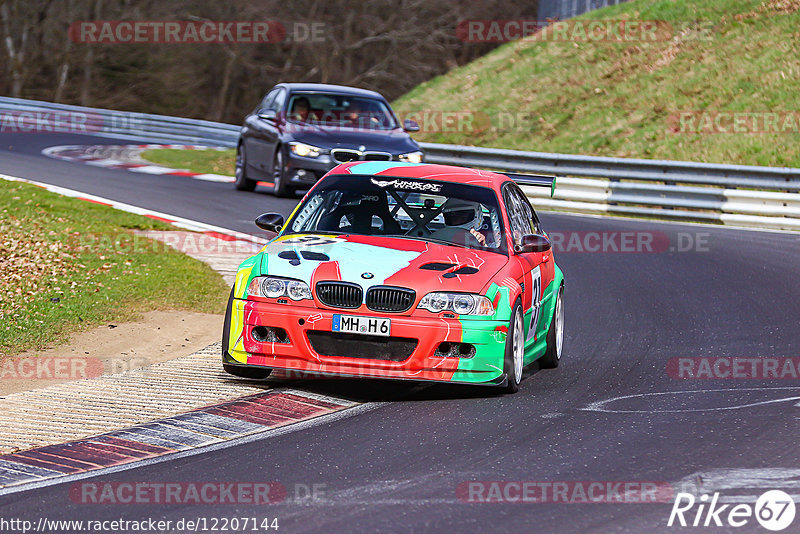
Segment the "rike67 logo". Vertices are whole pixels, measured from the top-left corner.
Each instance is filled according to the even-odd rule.
[[[748,504],[720,504],[720,494],[715,492],[711,498],[705,493],[698,498],[688,493],[677,493],[667,525],[684,527],[688,526],[699,527],[720,526],[741,527],[751,522],[754,518],[762,528],[772,531],[782,531],[791,525],[795,517],[796,507],[794,500],[790,495],[780,490],[770,490],[759,496],[754,505]]]

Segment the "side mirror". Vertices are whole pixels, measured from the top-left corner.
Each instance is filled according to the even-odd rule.
[[[531,234],[522,236],[522,244],[515,247],[515,251],[519,253],[545,252],[551,249],[551,242],[545,236],[536,234]]]
[[[261,119],[270,121],[274,122],[277,118],[277,111],[270,109],[262,109],[258,111],[257,116]]]
[[[255,221],[256,226],[264,230],[276,233],[280,232],[285,221],[284,220],[283,216],[277,213],[265,213],[256,218]]]
[[[417,122],[413,120],[409,119],[405,119],[403,123],[403,127],[404,131],[409,132],[417,132],[421,129],[420,128]]]

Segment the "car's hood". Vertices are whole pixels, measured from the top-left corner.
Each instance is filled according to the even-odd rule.
[[[268,244],[262,252],[261,273],[302,280],[312,285],[321,280],[338,280],[356,283],[365,289],[377,285],[389,285],[415,289],[418,298],[431,291],[482,292],[509,259],[502,254],[434,243],[419,240],[371,236],[328,236],[295,234],[277,238]]]
[[[289,124],[286,131],[291,133],[294,140],[323,148],[343,148],[390,152],[394,154],[401,154],[419,150],[418,146],[403,129],[383,130],[359,129],[340,127],[326,127],[315,125],[306,125],[300,126]]]

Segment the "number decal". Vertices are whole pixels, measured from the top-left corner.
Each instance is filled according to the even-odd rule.
[[[532,280],[532,305],[531,320],[527,336],[527,340],[535,339],[540,314],[541,298],[541,274],[540,267],[538,266],[531,272]]]

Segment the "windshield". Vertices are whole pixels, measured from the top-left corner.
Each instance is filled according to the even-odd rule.
[[[353,128],[386,130],[396,128],[397,124],[389,108],[382,100],[344,95],[320,93],[296,93],[291,96],[288,107],[287,120],[297,124],[312,124]]]
[[[329,177],[306,198],[295,216],[287,225],[289,233],[339,233],[404,237],[502,253],[506,252],[504,233],[496,196],[492,190],[483,187],[418,179],[375,176],[334,175]]]

